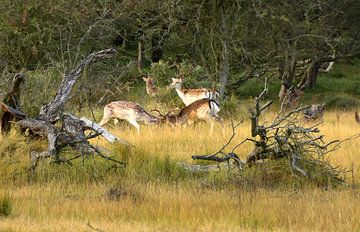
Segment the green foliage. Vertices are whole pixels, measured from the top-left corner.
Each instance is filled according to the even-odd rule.
[[[56,93],[56,87],[59,86],[62,77],[61,74],[54,70],[49,69],[43,71],[39,70],[35,72],[28,72],[25,79],[24,84],[21,91],[21,104],[22,110],[30,116],[36,116],[39,111],[41,106],[48,103],[52,99]]]

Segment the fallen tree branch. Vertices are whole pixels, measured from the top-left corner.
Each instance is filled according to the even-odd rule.
[[[94,131],[98,134],[105,138],[105,139],[111,143],[118,142],[119,142],[127,146],[134,146],[132,145],[126,141],[115,136],[102,127],[100,126],[96,123],[84,117],[80,118],[80,120],[85,124],[83,125]]]
[[[336,149],[345,141],[353,139],[360,138],[360,133],[343,140],[334,140],[327,143],[323,141],[324,136],[317,134],[321,131],[317,128],[318,124],[308,127],[302,125],[304,122],[301,112],[307,107],[299,107],[284,114],[284,104],[282,104],[280,111],[269,125],[263,125],[259,124],[259,118],[263,111],[271,105],[271,101],[262,105],[260,100],[264,98],[267,91],[266,84],[264,89],[261,93],[255,100],[254,106],[249,110],[251,122],[251,135],[253,138],[246,138],[236,145],[229,154],[224,151],[235,137],[235,130],[236,126],[232,123],[233,133],[229,140],[216,153],[209,155],[192,155],[192,159],[219,162],[228,161],[232,159],[236,161],[241,171],[246,167],[256,167],[260,163],[264,163],[270,160],[276,161],[287,159],[287,170],[291,171],[292,175],[303,178],[307,181],[311,181],[315,183],[319,186],[336,185],[344,183],[343,173],[343,169],[332,165],[324,158],[324,155]],[[242,162],[234,152],[239,147],[247,141],[253,142],[254,146],[253,150],[246,156],[246,161]],[[280,168],[275,170],[275,173],[284,169]],[[277,168],[280,166],[276,165],[274,167],[268,166],[272,168]],[[284,162],[278,164],[284,165]],[[284,172],[285,175],[290,172]],[[271,172],[266,174],[271,175]]]

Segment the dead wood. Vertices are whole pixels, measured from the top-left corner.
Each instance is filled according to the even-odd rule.
[[[9,91],[5,95],[3,101],[3,103],[1,103],[1,108],[3,111],[2,118],[1,116],[1,121],[0,130],[2,134],[7,134],[11,129],[11,121],[15,121],[21,118],[25,117],[25,115],[21,113],[20,108],[20,89],[25,77],[25,75],[21,73],[17,73],[13,78],[12,82],[12,86]],[[15,116],[18,115],[19,117]]]
[[[308,107],[300,107],[287,112],[284,110],[283,103],[279,112],[275,117],[273,121],[266,125],[260,123],[259,119],[266,109],[271,106],[271,101],[262,104],[262,100],[267,92],[266,84],[265,88],[255,100],[254,106],[249,109],[249,113],[251,125],[251,134],[252,138],[246,138],[232,148],[230,152],[225,151],[228,146],[235,136],[237,125],[232,124],[233,134],[221,149],[213,154],[207,155],[195,155],[191,158],[196,159],[220,162],[228,161],[232,159],[236,161],[235,163],[242,171],[246,168],[258,165],[259,161],[265,162],[268,160],[287,160],[288,166],[294,176],[298,176],[314,182],[320,185],[326,185],[330,182],[335,185],[344,183],[342,176],[344,170],[339,167],[333,167],[328,161],[324,159],[325,155],[337,149],[342,142],[360,137],[360,135],[356,135],[344,140],[335,140],[327,143],[323,141],[324,135],[319,135],[320,131],[316,126],[319,124],[307,127],[304,123],[304,119],[301,112]],[[245,156],[245,162],[241,161],[239,156],[233,152],[245,142],[252,142],[254,146],[253,150]]]
[[[244,164],[240,159],[234,152],[234,151],[237,147],[236,145],[231,152],[227,153],[224,151],[232,141],[236,135],[236,129],[243,121],[242,119],[240,122],[235,125],[233,121],[231,121],[232,130],[232,134],[231,136],[225,144],[218,151],[213,154],[209,155],[193,155],[191,158],[194,160],[205,160],[219,162],[228,162],[232,159],[236,165],[239,169],[243,169]],[[221,157],[218,156],[220,153]]]
[[[79,119],[83,124],[83,126],[94,131],[96,134],[100,135],[110,142],[110,143],[119,142],[125,145],[130,146],[132,145],[128,143],[128,142],[122,139],[117,137],[110,133],[105,129],[96,123],[84,117],[83,117]],[[88,135],[88,139],[90,139],[97,136],[92,135],[90,138]]]
[[[106,130],[95,123],[85,118],[80,119],[70,114],[64,114],[64,108],[66,103],[70,96],[71,91],[75,83],[81,76],[86,66],[101,60],[109,58],[115,54],[116,49],[106,49],[101,51],[92,53],[86,58],[67,75],[66,74],[53,100],[42,107],[38,116],[34,118],[28,118],[25,113],[21,112],[19,99],[20,91],[20,84],[24,76],[19,74],[14,77],[14,82],[12,90],[6,96],[4,102],[0,104],[1,108],[3,112],[9,114],[11,119],[17,119],[17,125],[24,131],[29,131],[33,134],[48,140],[48,150],[40,152],[31,152],[30,156],[31,162],[30,170],[34,171],[38,163],[39,159],[51,157],[57,163],[63,162],[70,163],[70,161],[85,155],[97,155],[102,158],[120,165],[124,167],[126,164],[107,155],[103,154],[103,150],[90,144],[88,140],[101,135],[111,143],[119,142],[127,146],[131,144],[113,135]],[[76,156],[69,159],[65,159],[60,156],[61,150],[67,146],[76,152]],[[7,120],[4,128],[8,131],[9,117],[3,117],[2,120]],[[85,131],[91,131],[89,135],[85,135]]]
[[[68,99],[73,86],[80,77],[86,66],[93,63],[112,57],[116,53],[116,49],[106,49],[98,52],[95,52],[91,54],[86,58],[74,69],[67,75],[64,78],[57,92],[57,93],[52,101],[41,108],[38,118],[53,123],[57,121],[62,113],[63,113],[64,105]]]

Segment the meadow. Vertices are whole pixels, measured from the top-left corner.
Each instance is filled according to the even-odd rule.
[[[340,148],[329,155],[329,159],[332,164],[341,166],[349,170],[345,175],[346,185],[327,188],[310,185],[298,185],[275,172],[265,177],[258,173],[246,175],[251,180],[245,180],[237,173],[224,166],[208,172],[188,172],[181,164],[204,164],[191,160],[191,155],[213,153],[226,142],[231,133],[230,121],[226,120],[226,136],[217,125],[212,137],[208,135],[209,125],[199,124],[194,127],[172,129],[168,127],[141,126],[141,135],[137,134],[136,130],[124,123],[110,131],[133,144],[135,148],[125,148],[121,145],[112,145],[101,139],[94,139],[93,143],[105,147],[113,152],[116,158],[127,163],[127,168],[114,168],[112,164],[95,157],[85,157],[74,162],[73,166],[62,164],[52,164],[47,160],[42,161],[34,174],[29,173],[29,150],[38,150],[46,148],[46,143],[39,141],[31,141],[14,131],[8,136],[0,138],[0,214],[6,207],[11,208],[11,214],[0,216],[0,231],[97,231],[165,231],[360,231],[360,191],[358,187],[360,178],[359,155],[360,139],[344,142]],[[333,111],[325,113],[324,123],[319,126],[327,141],[346,138],[360,132],[360,125],[355,123],[353,112]],[[250,121],[247,120],[237,128],[237,134],[230,148],[241,140],[250,136]],[[248,142],[234,151],[243,159],[252,148],[252,144]],[[268,121],[274,116],[274,112],[267,112],[261,120]],[[272,178],[280,179],[283,184],[272,184]]]

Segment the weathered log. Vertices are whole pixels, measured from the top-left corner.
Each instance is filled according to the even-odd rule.
[[[216,154],[214,155],[193,155],[191,158],[194,160],[205,160],[219,162],[228,162],[232,159],[239,168],[242,169],[244,164],[240,159],[235,153],[229,153],[227,154],[223,154],[223,156],[221,157],[216,156]]]
[[[108,141],[111,143],[118,142],[128,146],[131,145],[131,144],[124,140],[115,136],[102,127],[96,123],[84,117],[80,118],[80,120],[85,124],[83,125],[90,129],[91,129],[97,133],[98,133]]]
[[[21,120],[16,123],[18,125],[23,129],[25,130],[28,129],[32,131],[33,133],[42,137],[46,137],[48,133],[48,128],[50,125],[44,121],[31,118],[28,118]]]

